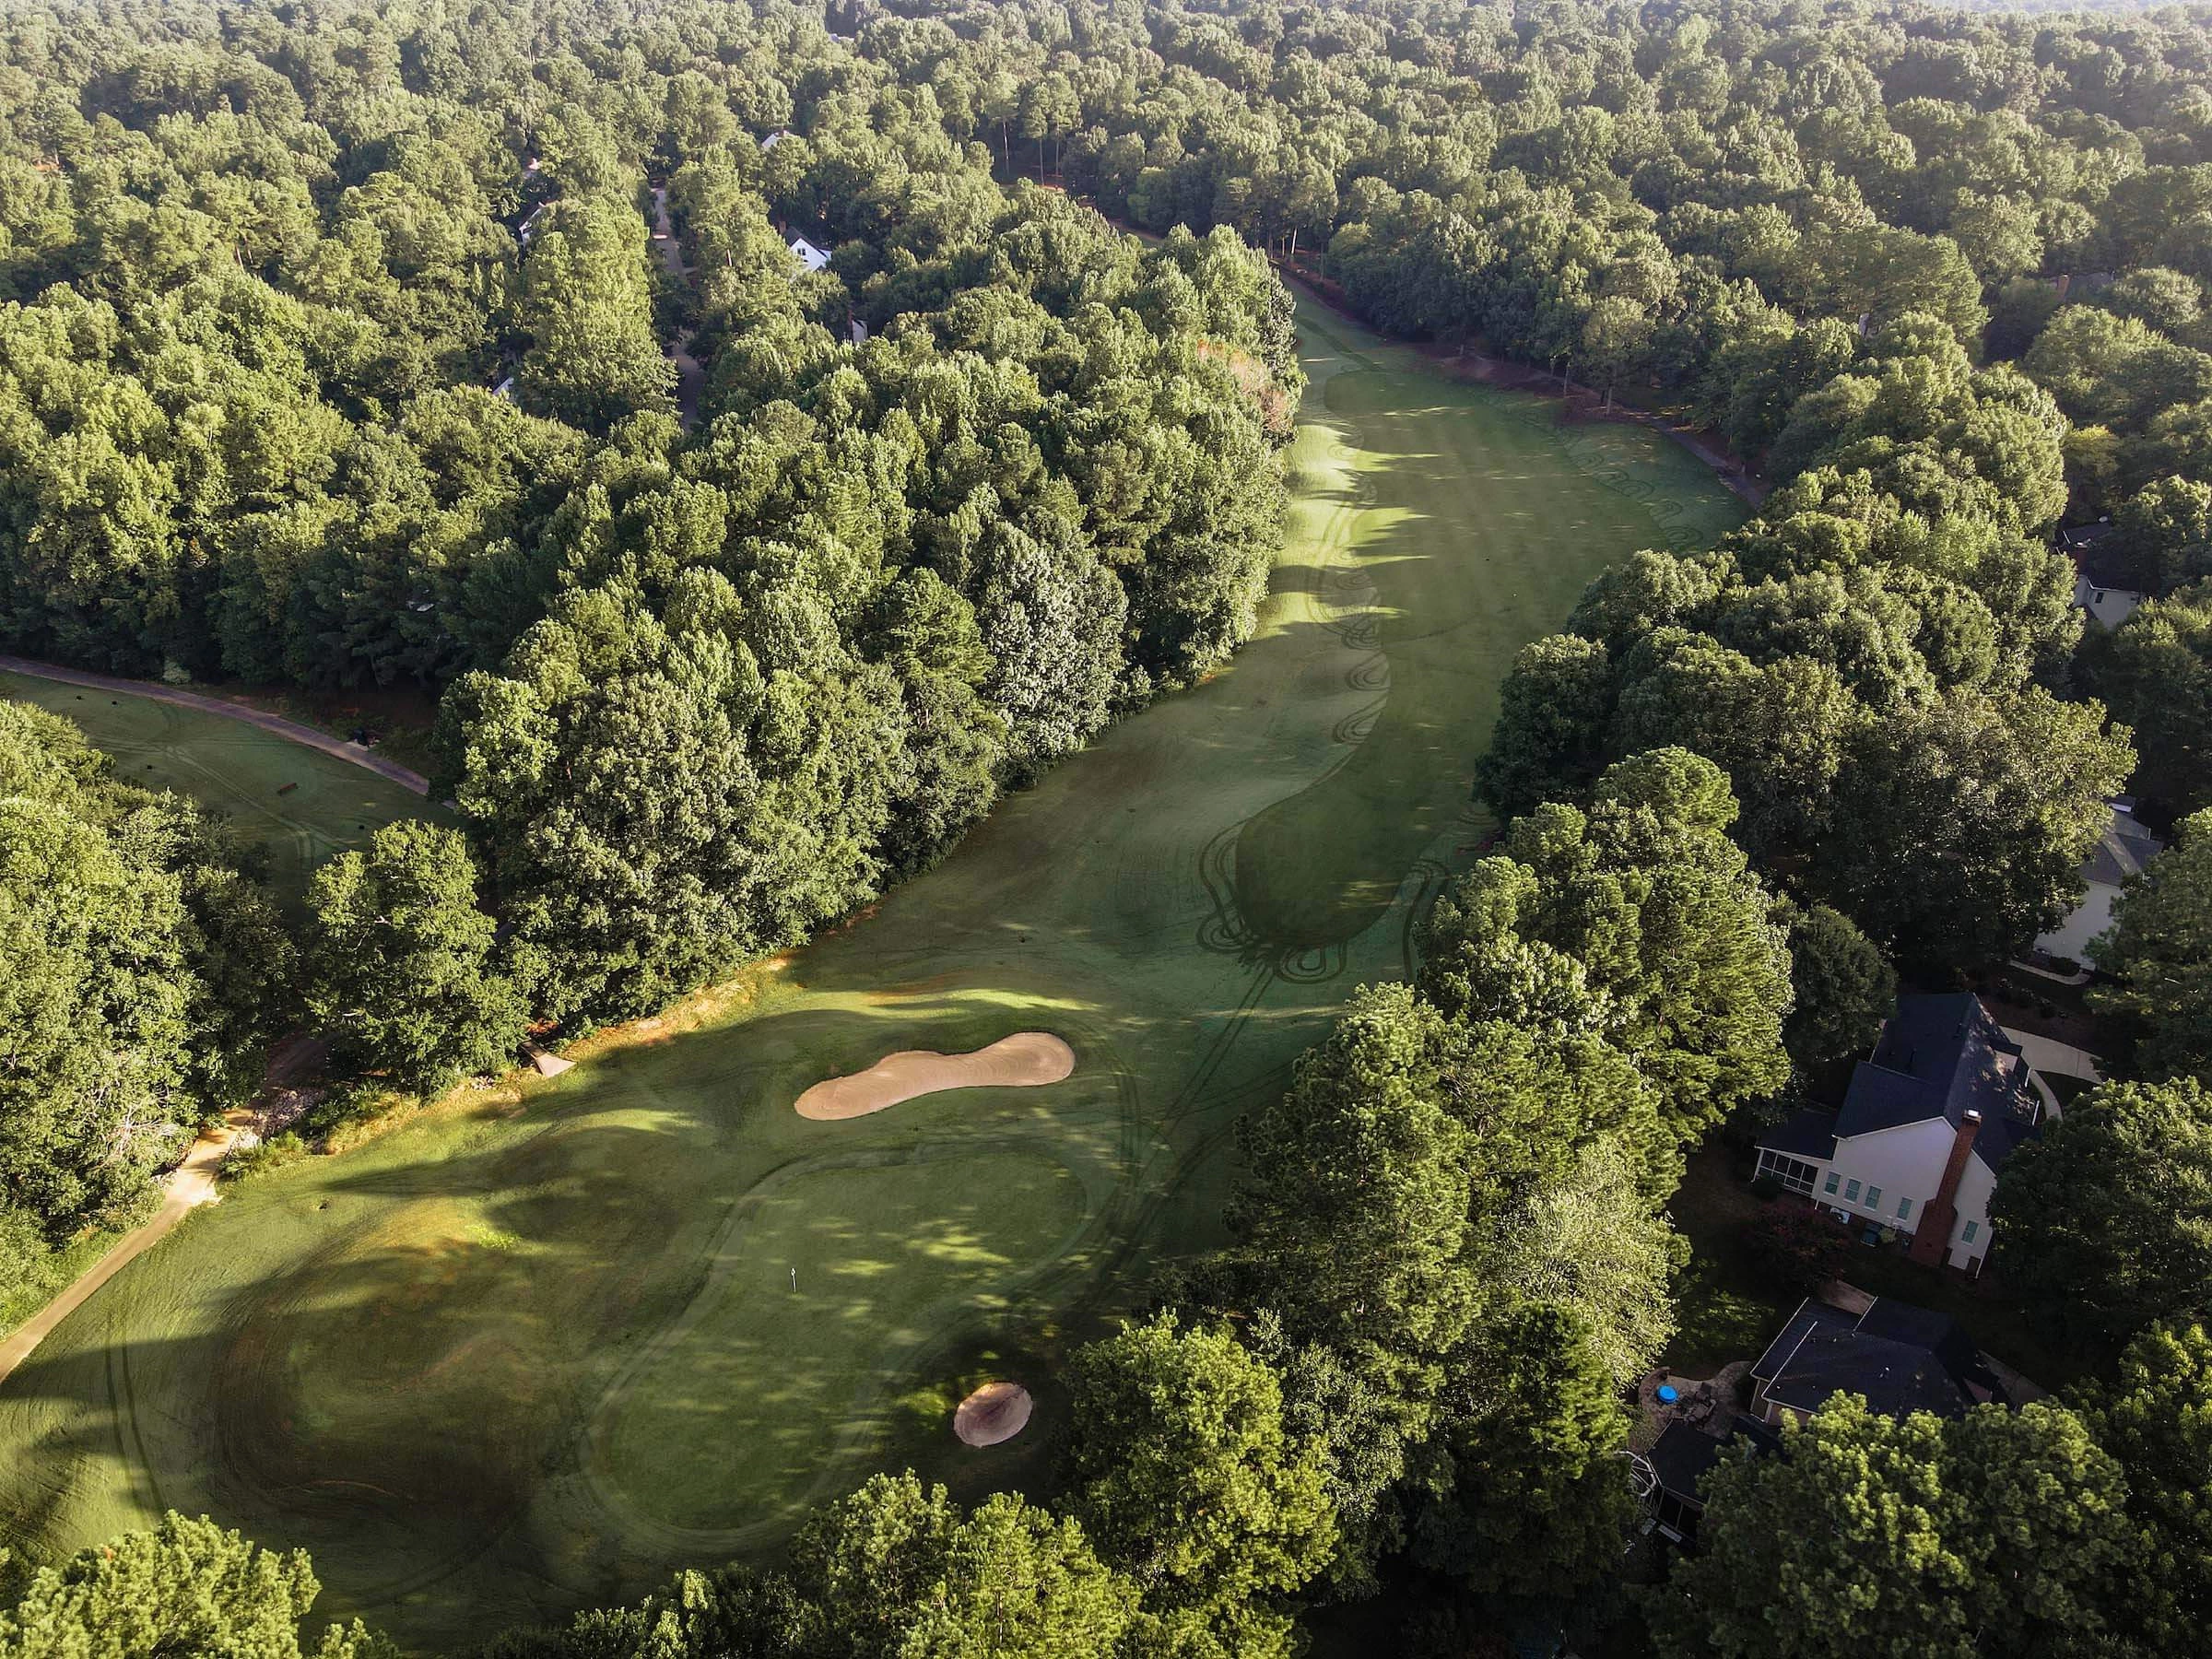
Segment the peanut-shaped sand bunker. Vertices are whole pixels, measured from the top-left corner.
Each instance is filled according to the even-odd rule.
[[[868,1114],[917,1097],[944,1090],[981,1087],[1037,1087],[1062,1081],[1073,1072],[1076,1055],[1066,1042],[1052,1033],[1024,1030],[974,1051],[952,1055],[925,1050],[895,1051],[864,1071],[824,1080],[806,1089],[794,1102],[797,1114],[814,1120],[839,1120]]]

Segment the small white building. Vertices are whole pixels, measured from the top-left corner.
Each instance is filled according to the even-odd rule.
[[[808,273],[815,273],[824,269],[830,264],[830,255],[803,237],[794,237],[789,244],[792,254]]]
[[[773,148],[790,135],[785,130],[780,129],[759,140],[759,148],[765,151]]]
[[[1901,996],[1869,1057],[1858,1065],[1840,1112],[1806,1108],[1759,1138],[1757,1171],[1848,1223],[1868,1244],[1907,1239],[1912,1259],[1979,1276],[1989,1247],[1989,1202],[2004,1162],[2013,1148],[2038,1132],[2043,1112],[2041,1091],[2023,1053],[1971,993]]]
[[[2111,820],[2081,872],[2085,886],[2085,899],[2059,927],[2036,938],[2035,947],[2045,955],[2086,963],[2088,944],[2110,926],[2113,905],[2126,879],[2141,873],[2146,865],[2164,850],[2164,843],[2135,818],[2133,797],[2122,796],[2111,801]]]

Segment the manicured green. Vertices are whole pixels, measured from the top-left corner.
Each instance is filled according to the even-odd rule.
[[[1558,428],[1552,405],[1439,378],[1415,357],[1308,307],[1301,314],[1309,388],[1291,536],[1259,635],[1219,676],[1117,726],[993,814],[945,862],[794,958],[706,1030],[612,1049],[560,1079],[462,1096],[362,1150],[270,1175],[195,1217],[66,1324],[0,1391],[0,1507],[16,1542],[42,1559],[181,1508],[315,1553],[332,1615],[361,1613],[416,1644],[451,1644],[512,1622],[643,1594],[674,1564],[755,1554],[781,1541],[806,1505],[852,1490],[871,1470],[910,1463],[967,1501],[1044,1473],[1065,1407],[1058,1375],[1066,1349],[1131,1305],[1159,1259],[1218,1241],[1237,1115],[1275,1090],[1358,982],[1404,976],[1416,909],[1482,832],[1467,784],[1512,652],[1563,618],[1589,577],[1635,547],[1713,534],[1741,512],[1690,456],[1637,428]],[[847,1123],[801,1121],[790,1105],[806,1086],[900,1048],[969,1049],[1023,1028],[1060,1032],[1077,1053],[1076,1075],[1055,1087],[942,1094]],[[949,1404],[986,1375],[1015,1376],[1039,1397],[1031,1430],[993,1452],[965,1450],[949,1434]]]
[[[0,699],[33,703],[75,722],[92,744],[113,758],[117,777],[145,789],[177,791],[223,813],[250,844],[266,852],[273,888],[288,904],[298,902],[312,867],[337,852],[363,846],[381,825],[406,816],[451,821],[445,812],[381,775],[244,723],[143,697],[0,672]]]

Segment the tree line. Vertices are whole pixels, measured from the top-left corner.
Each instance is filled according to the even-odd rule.
[[[967,1509],[887,1475],[816,1517],[777,1565],[683,1576],[652,1599],[502,1641],[518,1654],[1287,1653],[1301,1605],[1424,1583],[1433,1652],[1465,1653],[1516,1595],[1607,1592],[1629,1513],[1623,1391],[1664,1347],[1683,1244],[1666,1214],[1687,1147],[1865,1045],[1906,969],[1948,975],[2017,946],[2064,913],[2112,793],[2134,775],[2179,842],[2124,900],[2098,959],[2123,1053],[1999,1187],[1997,1257],[2112,1362],[2060,1404],[1893,1423],[1841,1405],[1712,1482],[1705,1549],[1643,1602],[1663,1653],[2163,1652],[2206,1619],[2212,1015],[2202,753],[2207,713],[2212,44],[2194,13],[1959,14],[1908,4],[1159,6],[918,0],[892,6],[480,9],[464,25],[394,7],[229,26],[171,6],[144,31],[80,18],[14,37],[1,183],[1,631],[18,646],[111,666],[444,688],[439,747],[467,840],[399,830],[317,878],[319,1009],[383,1063],[452,1076],[535,1017],[582,1021],[638,1011],[851,907],[1117,713],[1218,662],[1251,625],[1298,378],[1274,253],[1394,333],[1478,346],[1700,416],[1776,486],[1756,519],[1712,548],[1627,560],[1513,665],[1497,730],[1463,739],[1506,833],[1438,902],[1412,985],[1369,988],[1245,1129],[1230,1249],[1162,1282],[1157,1309],[1075,1355],[1067,1446],[1048,1491]],[[2112,519],[2105,549],[2155,602],[2086,643],[2053,529]],[[76,1614],[105,1570],[94,1557],[41,1577],[0,1647]],[[665,178],[695,282],[677,291],[653,272],[637,205],[646,177]],[[672,418],[659,332],[695,324],[711,375],[700,428]],[[357,919],[413,918],[382,981]],[[1169,238],[1140,251],[1047,183]],[[826,272],[797,272],[783,229],[832,251]]]
[[[302,934],[288,939],[250,857],[183,802],[140,800],[61,725],[10,711],[11,801],[78,825],[48,852],[24,829],[6,885],[24,969],[0,1013],[5,1287],[88,1228],[127,1222],[198,1125],[254,1090],[268,1037],[304,1018],[331,1038],[340,1073],[424,1094],[510,1058],[524,1033],[641,1015],[842,914],[937,857],[996,800],[1128,712],[1217,666],[1249,633],[1279,537],[1282,450],[1300,388],[1282,285],[1230,229],[1144,246],[1059,194],[1007,180],[942,128],[930,93],[831,40],[818,15],[685,5],[635,25],[594,8],[493,7],[458,20],[359,6],[292,19],[160,0],[99,15],[18,6],[0,55],[0,646],[100,670],[320,687],[418,684],[441,693],[436,790],[458,803],[465,831],[397,825],[315,875]],[[675,418],[664,337],[692,325],[713,374],[695,429]],[[646,182],[664,178],[695,284],[677,283],[649,255]],[[839,250],[832,270],[804,273],[785,244],[794,227]]]

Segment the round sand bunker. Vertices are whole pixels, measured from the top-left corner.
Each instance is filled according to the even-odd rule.
[[[804,1118],[836,1121],[868,1114],[923,1095],[952,1089],[980,1087],[1037,1087],[1063,1081],[1074,1071],[1075,1055],[1068,1044],[1056,1035],[1024,1030],[967,1053],[947,1054],[926,1050],[897,1051],[864,1071],[815,1083],[798,1097],[794,1109]]]
[[[1021,1432],[1031,1416],[1032,1401],[1029,1390],[1017,1383],[1003,1381],[986,1383],[967,1396],[955,1410],[954,1431],[961,1441],[973,1447],[986,1447],[1007,1441]]]

